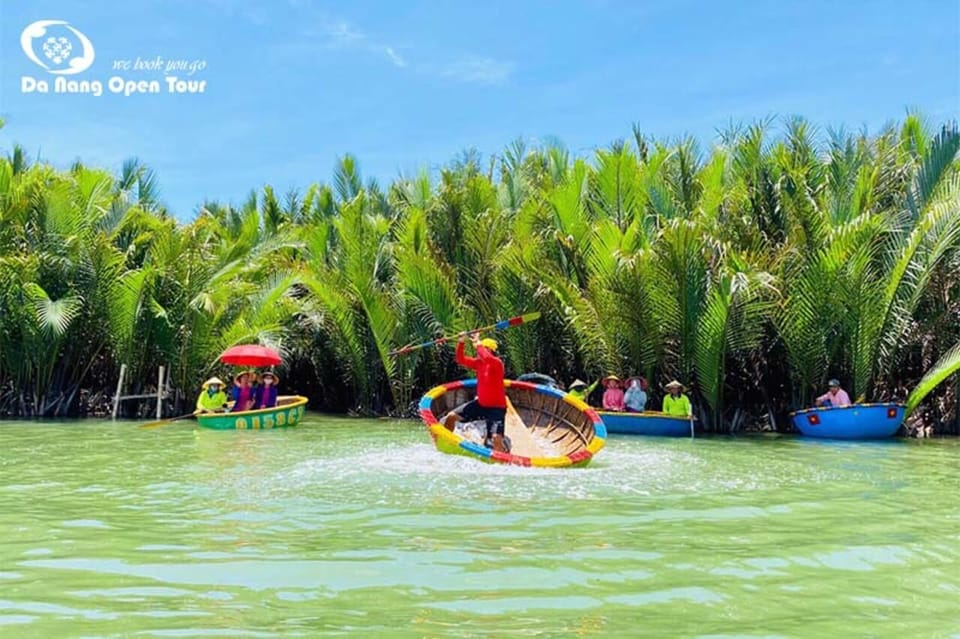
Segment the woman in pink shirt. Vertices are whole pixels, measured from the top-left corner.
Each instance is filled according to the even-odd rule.
[[[614,411],[620,412],[624,411],[624,393],[620,386],[620,381],[618,377],[614,375],[609,375],[602,380],[606,388],[603,395],[602,404],[603,410]]]
[[[829,382],[829,388],[828,392],[815,399],[816,406],[828,406],[837,407],[850,406],[851,402],[848,395],[840,386],[839,380],[832,378]]]

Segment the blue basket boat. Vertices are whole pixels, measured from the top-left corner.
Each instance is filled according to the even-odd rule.
[[[601,411],[597,411],[609,433],[675,437],[690,436],[691,432],[690,418],[686,417],[670,415],[660,412],[648,411],[640,413]]]
[[[794,425],[804,436],[839,439],[876,439],[892,437],[899,429],[903,422],[905,414],[905,405],[897,403],[877,403],[873,404],[855,404],[851,406],[813,408],[797,411],[790,414]]]

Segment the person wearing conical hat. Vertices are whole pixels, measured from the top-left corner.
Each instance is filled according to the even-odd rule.
[[[616,375],[610,374],[602,380],[606,389],[603,394],[602,405],[603,410],[620,412],[624,411],[624,394],[621,388],[620,380]]]
[[[226,409],[227,399],[226,395],[222,389],[223,381],[216,377],[211,377],[203,383],[201,392],[196,401],[196,413],[222,412]]]
[[[588,399],[590,395],[595,389],[599,383],[599,379],[588,386],[586,383],[579,379],[577,379],[571,383],[568,390],[568,394],[576,398],[585,403],[589,403]]]
[[[663,387],[670,393],[663,398],[663,405],[662,412],[669,415],[688,417],[692,417],[692,407],[689,398],[682,392],[686,389],[679,381],[673,380]]]
[[[627,384],[628,387],[624,394],[624,404],[626,412],[644,412],[647,401],[647,395],[645,391],[646,381],[641,377],[634,376],[628,379]]]
[[[280,379],[272,372],[268,371],[261,375],[261,384],[256,388],[255,396],[254,409],[269,408],[274,408],[277,404],[278,390],[277,385]]]
[[[486,424],[488,446],[499,452],[509,452],[509,439],[505,437],[505,423],[507,406],[504,382],[505,371],[503,362],[495,354],[499,344],[492,338],[481,339],[474,333],[472,340],[477,357],[466,356],[463,336],[459,337],[455,358],[458,364],[477,371],[476,398],[457,407],[446,416],[444,422],[446,428],[452,432],[457,421],[466,422],[484,420]]]
[[[253,391],[250,384],[251,371],[243,371],[236,374],[234,378],[234,386],[232,390],[232,395],[234,403],[229,412],[240,412],[249,410],[252,408],[254,400]]]

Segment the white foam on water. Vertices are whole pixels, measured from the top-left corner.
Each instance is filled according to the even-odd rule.
[[[236,477],[220,475],[215,487],[257,502],[272,499],[298,499],[305,495],[320,496],[326,504],[354,503],[359,495],[366,495],[371,505],[392,508],[422,499],[469,501],[488,504],[509,500],[540,501],[608,499],[617,495],[652,496],[746,492],[834,479],[828,472],[789,458],[772,456],[761,464],[763,472],[744,472],[742,466],[730,467],[726,460],[739,456],[739,451],[724,442],[666,438],[613,438],[585,468],[540,468],[485,463],[473,457],[443,454],[418,432],[390,432],[392,442],[374,432],[350,441],[348,447],[337,436],[325,440],[322,445],[273,468],[269,476],[258,478],[256,491],[251,494],[246,471]]]
[[[508,495],[514,498],[542,498],[549,496],[566,499],[586,499],[618,493],[649,494],[671,489],[677,474],[696,459],[691,453],[661,449],[625,452],[604,451],[585,468],[544,468],[485,463],[470,457],[443,454],[427,442],[360,451],[347,456],[303,461],[284,475],[286,484],[295,486],[330,485],[348,493],[355,489],[369,491],[371,483],[377,485],[381,493],[414,491],[438,496],[451,495],[470,497]]]

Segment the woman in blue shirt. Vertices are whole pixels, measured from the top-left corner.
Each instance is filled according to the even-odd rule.
[[[633,377],[628,380],[628,388],[624,396],[625,411],[630,412],[644,412],[647,400],[647,394],[645,393],[646,381],[641,377]]]

